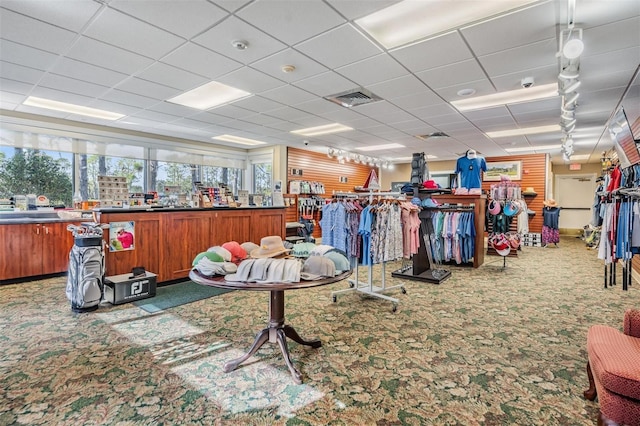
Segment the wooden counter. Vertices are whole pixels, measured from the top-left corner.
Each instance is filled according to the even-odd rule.
[[[188,277],[193,259],[196,255],[212,246],[219,245],[229,241],[260,243],[261,238],[272,235],[278,235],[285,239],[285,209],[282,207],[262,208],[209,209],[175,209],[142,210],[110,209],[101,211],[99,221],[103,223],[133,221],[135,228],[135,249],[110,252],[108,246],[105,251],[106,275],[117,275],[130,272],[133,266],[143,266],[149,271],[156,273],[158,282],[164,282]],[[103,237],[108,244],[108,229]]]

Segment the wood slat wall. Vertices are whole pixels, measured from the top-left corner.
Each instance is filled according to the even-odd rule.
[[[376,173],[379,179],[380,173],[378,168],[372,168],[367,165],[357,164],[350,162],[343,164],[338,163],[337,159],[333,158],[331,159],[325,154],[289,147],[287,151],[287,179],[285,191],[289,193],[289,182],[293,180],[301,180],[323,182],[325,189],[325,193],[323,197],[330,198],[334,192],[354,192],[354,187],[364,185],[371,170],[375,169]],[[315,212],[314,217],[316,224],[313,235],[315,237],[321,237],[321,230],[317,222],[320,218],[319,212]],[[302,170],[302,176],[292,174],[292,169],[297,169]],[[347,177],[347,183],[340,182],[340,177]]]
[[[631,126],[633,136],[636,137],[640,137],[640,117],[638,117],[633,123]],[[640,256],[634,255],[632,259],[632,268],[636,274],[640,274]]]
[[[485,157],[487,163],[493,162],[516,161],[522,161],[522,181],[513,181],[520,185],[523,191],[528,187],[533,187],[538,196],[533,197],[529,196],[525,197],[528,207],[532,210],[536,212],[535,216],[529,220],[529,229],[530,233],[541,233],[542,229],[543,219],[542,215],[543,211],[543,203],[546,191],[546,154],[528,154],[526,155],[515,155],[499,157]],[[491,185],[498,182],[482,182],[482,189],[489,193]]]

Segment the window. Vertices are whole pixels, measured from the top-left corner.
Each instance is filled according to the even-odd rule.
[[[252,171],[253,173],[253,193],[267,195],[271,195],[272,189],[272,165],[269,161],[269,163],[254,163]]]
[[[0,146],[0,197],[7,198],[17,195],[24,195],[31,194],[47,196],[51,205],[57,205],[72,206],[72,185],[73,155],[69,153],[28,148]]]
[[[242,169],[236,168],[209,166],[202,166],[202,177],[201,181],[205,186],[212,187],[220,186],[218,184],[225,184],[231,189],[233,193],[237,195],[237,191],[242,188]]]
[[[140,193],[144,192],[144,183],[145,161],[138,159],[106,156],[102,155],[96,155],[78,154],[78,158],[80,174],[79,175],[80,194],[83,199],[99,199],[98,184],[98,176],[122,176],[126,177],[129,187],[129,193]]]

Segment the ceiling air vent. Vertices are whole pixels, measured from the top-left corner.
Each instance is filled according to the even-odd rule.
[[[344,107],[349,108],[371,103],[382,100],[382,98],[363,88],[356,89],[325,97],[328,100],[338,104]]]
[[[450,137],[449,135],[443,132],[433,132],[433,133],[422,135],[416,135],[417,138],[424,140],[436,138],[446,138]]]

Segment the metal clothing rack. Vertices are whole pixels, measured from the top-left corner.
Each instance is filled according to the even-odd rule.
[[[373,264],[367,265],[368,271],[368,275],[367,282],[363,282],[359,280],[359,265],[356,260],[354,279],[348,279],[350,288],[341,290],[333,291],[331,294],[333,303],[336,303],[338,294],[356,291],[370,296],[382,299],[387,300],[393,303],[392,312],[397,312],[398,299],[386,295],[381,293],[400,288],[403,294],[406,294],[406,290],[403,284],[386,287],[386,273],[385,266],[386,262],[381,262],[382,271],[381,272],[381,281],[379,285],[374,285],[373,280]],[[397,198],[404,198],[406,195],[398,192],[376,192],[370,191],[366,193],[338,192],[333,194],[337,197],[359,198],[368,195],[370,204],[373,201],[373,197],[378,196],[389,197],[389,199]]]

